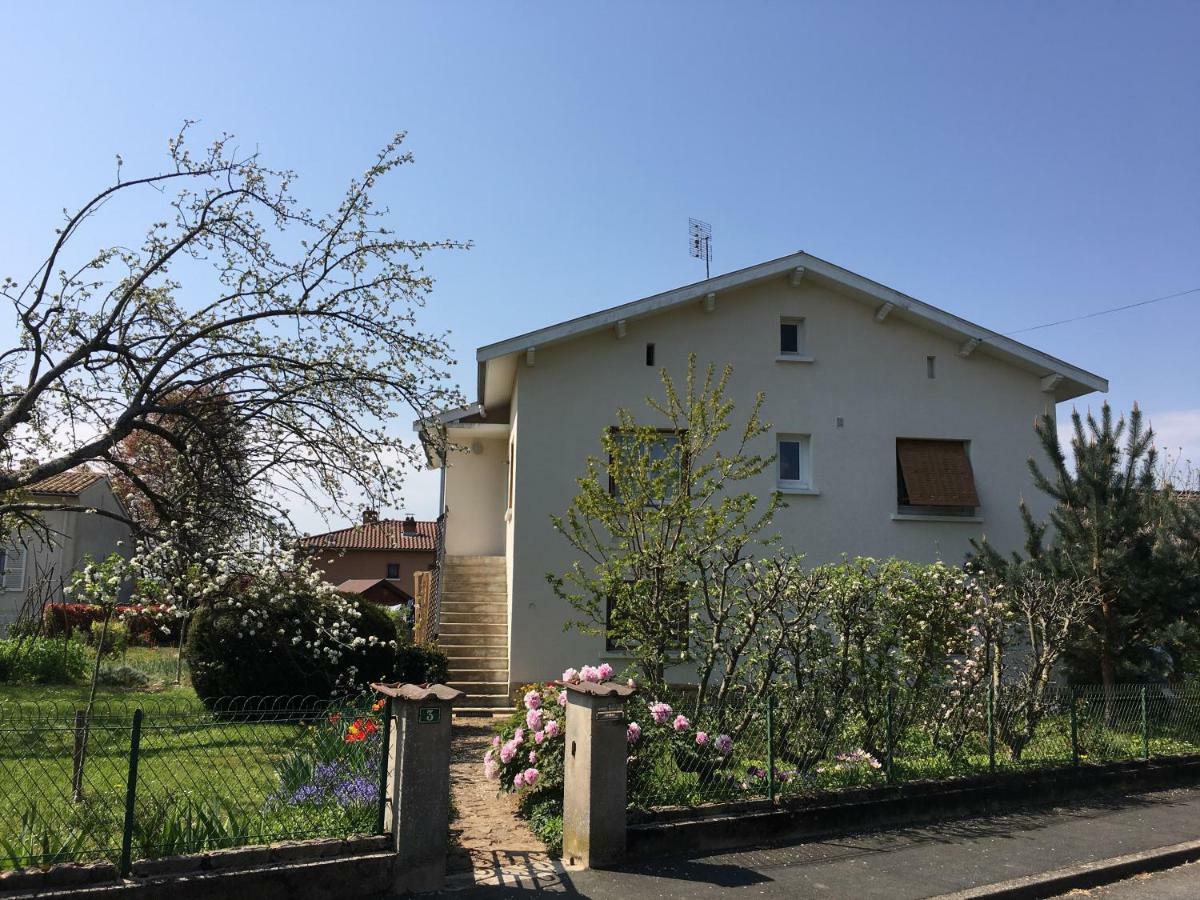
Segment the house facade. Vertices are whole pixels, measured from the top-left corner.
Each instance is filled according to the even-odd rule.
[[[382,580],[387,585],[371,587],[372,598],[391,605],[402,600],[411,601],[415,572],[429,569],[434,565],[436,546],[436,522],[416,520],[412,515],[402,519],[380,519],[371,511],[366,511],[360,524],[326,533],[306,536],[299,541],[300,546],[313,554],[314,563],[322,570],[325,580],[339,588],[348,582],[356,583],[345,590],[361,593],[366,587]]]
[[[766,395],[762,415],[774,428],[752,451],[779,456],[774,467],[740,488],[766,496],[779,489],[787,504],[772,524],[786,546],[815,564],[853,555],[961,562],[972,538],[986,537],[1002,550],[1019,547],[1023,537],[1017,504],[1023,497],[1037,516],[1048,506],[1033,487],[1026,460],[1042,451],[1032,428],[1035,418],[1065,402],[1108,387],[1104,379],[806,253],[798,253],[478,349],[478,402],[423,424],[428,433],[443,427],[451,447],[443,461],[429,441],[432,464],[443,467],[446,565],[443,581],[441,642],[463,689],[494,697],[516,685],[555,676],[565,667],[608,657],[619,669],[620,655],[606,652],[603,639],[562,629],[574,613],[550,591],[545,574],[565,572],[573,561],[572,548],[551,526],[550,516],[567,510],[588,457],[601,455],[601,433],[615,424],[617,408],[628,408],[640,423],[659,425],[644,399],[661,396],[660,367],[680,381],[692,353],[700,365],[733,366],[729,390],[739,425],[760,390]],[[471,612],[473,584],[485,586],[494,608]],[[491,629],[471,629],[467,622],[482,615]]]
[[[64,600],[63,588],[88,556],[100,561],[115,552],[129,553],[131,531],[127,524],[109,517],[81,510],[98,509],[120,515],[126,514],[107,477],[85,468],[78,468],[47,479],[28,491],[34,500],[69,507],[81,507],[79,511],[73,509],[49,510],[41,514],[46,533],[20,532],[0,548],[0,570],[3,574],[0,584],[0,626],[6,626],[17,619],[25,609]]]

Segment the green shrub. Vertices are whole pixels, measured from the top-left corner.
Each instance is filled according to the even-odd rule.
[[[561,797],[534,795],[527,802],[523,799],[519,807],[520,814],[527,819],[533,832],[546,846],[548,854],[553,858],[561,857],[563,833],[563,802]]]
[[[423,644],[403,643],[397,651],[396,670],[393,680],[411,683],[444,683],[449,677],[448,661],[445,653],[433,645]]]
[[[18,683],[67,684],[81,680],[87,673],[89,665],[89,655],[86,647],[78,641],[46,638],[29,638],[21,640],[11,639],[0,640],[0,674],[4,681]]]
[[[102,621],[92,623],[88,635],[88,643],[99,651],[103,656],[119,656],[125,653],[129,645],[129,632],[127,626],[123,623],[113,619],[108,622],[107,630]],[[103,634],[103,646],[99,645]]]
[[[43,627],[40,618],[23,615],[7,626],[6,636],[10,638],[23,638],[36,637],[42,635]]]
[[[137,668],[125,665],[114,667],[106,667],[101,669],[98,676],[98,684],[105,686],[126,689],[135,689],[142,688],[149,684],[150,680],[149,676]]]

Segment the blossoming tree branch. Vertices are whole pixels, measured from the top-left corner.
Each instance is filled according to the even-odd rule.
[[[399,135],[386,145],[330,212],[315,214],[293,198],[294,172],[270,167],[223,136],[193,155],[185,126],[169,143],[167,165],[159,172],[128,179],[118,156],[115,180],[69,213],[30,275],[0,282],[14,325],[0,349],[0,514],[9,527],[38,527],[41,513],[66,506],[25,491],[38,482],[88,462],[121,474],[147,502],[169,513],[167,501],[121,450],[132,435],[150,435],[187,455],[210,428],[237,429],[241,443],[236,475],[279,510],[301,500],[324,510],[343,509],[361,498],[381,502],[393,495],[417,450],[388,426],[458,402],[448,379],[449,352],[443,337],[420,330],[416,318],[433,285],[420,262],[429,251],[467,247],[462,241],[407,239],[392,233],[374,197],[383,177],[411,161]],[[151,203],[144,238],[121,234],[110,212]],[[187,400],[201,395],[222,415],[196,415]],[[107,246],[88,246],[96,234],[109,234]],[[187,419],[190,430],[162,425]],[[123,518],[120,512],[91,510],[98,515]],[[210,443],[219,447],[225,434],[213,433]]]

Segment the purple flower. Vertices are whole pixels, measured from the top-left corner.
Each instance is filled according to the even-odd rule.
[[[557,699],[557,702],[560,707],[566,707],[567,703],[567,695],[565,690],[559,692]]]
[[[606,681],[612,677],[613,673],[612,667],[607,663],[603,663],[597,668],[597,673],[600,681]]]
[[[528,761],[531,765],[536,764],[537,760],[537,755],[535,751],[531,750],[528,755]]]
[[[689,728],[691,724],[687,717],[680,713],[673,721],[672,726],[676,732],[681,732]]]
[[[627,742],[631,745],[638,743],[642,734],[642,728],[635,722],[630,722],[627,726]]]
[[[531,787],[535,784],[539,776],[538,770],[534,768],[529,768],[524,773],[524,781],[526,786]]]
[[[695,741],[697,745],[704,746],[708,743],[709,735],[703,731],[698,731],[695,736]]]
[[[727,756],[732,752],[733,746],[733,740],[728,734],[722,734],[717,736],[714,742],[716,748],[723,756]]]
[[[378,800],[378,787],[369,779],[362,776],[346,780],[337,785],[333,792],[335,799],[343,806],[368,804]]]
[[[523,787],[525,783],[525,772],[518,772],[514,777],[513,781],[514,787],[518,789]]]
[[[547,738],[555,738],[560,732],[560,726],[556,720],[551,719],[545,723],[544,732]]]
[[[528,728],[533,731],[539,731],[542,725],[542,718],[543,714],[541,709],[537,708],[532,708],[527,711],[525,722]]]
[[[663,724],[670,718],[673,713],[671,706],[665,703],[660,702],[656,702],[649,705],[649,711],[653,719],[656,724]]]
[[[601,681],[600,672],[596,667],[588,666],[583,666],[579,673],[580,678],[585,682],[590,683],[596,683]]]
[[[534,733],[534,737],[535,743],[539,745],[543,743],[546,738],[546,734],[544,730],[540,730]]]
[[[512,760],[515,755],[517,745],[512,740],[504,744],[500,749],[499,753],[501,761],[506,764],[512,761]]]
[[[542,698],[540,692],[532,690],[525,694],[523,700],[525,707],[529,710],[536,710],[541,706]]]

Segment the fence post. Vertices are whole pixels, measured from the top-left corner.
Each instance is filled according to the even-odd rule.
[[[1140,691],[1140,710],[1141,718],[1142,738],[1143,760],[1149,760],[1149,728],[1147,710],[1147,689],[1145,685],[1142,685]]]
[[[885,717],[885,749],[886,753],[885,768],[886,781],[889,785],[894,783],[894,770],[893,766],[894,752],[894,688],[889,686],[886,694]]]
[[[143,710],[139,707],[134,710],[131,730],[130,749],[120,862],[120,876],[124,878],[129,876],[131,869],[132,841],[134,822],[138,766]]]
[[[567,869],[585,869],[617,862],[624,856],[626,845],[627,736],[625,702],[634,692],[634,688],[614,682],[592,683],[560,683],[566,694],[566,745],[564,754],[563,863]]]
[[[1070,688],[1070,733],[1073,765],[1078,767],[1080,763],[1080,757],[1078,735],[1078,714],[1077,693],[1073,684]]]
[[[390,696],[385,699],[382,733],[382,747],[379,770],[379,804],[376,827],[376,832],[381,834],[386,832],[386,825],[388,798],[388,777],[390,765],[391,731],[393,700]]]
[[[393,700],[389,722],[388,780],[392,796],[384,811],[384,831],[391,836],[394,859],[393,891],[399,893],[438,890],[444,886],[449,833],[450,781],[449,767],[453,704],[466,695],[445,685],[396,684],[371,684],[375,691]]]
[[[995,737],[995,687],[993,678],[989,672],[988,690],[986,704],[986,714],[989,772],[994,774],[996,766]]]
[[[82,802],[87,724],[87,711],[76,709],[74,716],[74,748],[72,762],[72,788],[74,803]]]
[[[768,693],[766,713],[767,749],[767,776],[768,800],[773,805],[775,800],[775,760],[774,737],[774,716],[775,698],[773,693]]]

